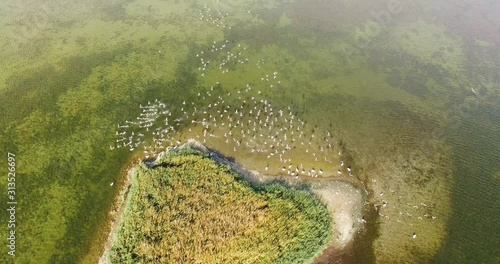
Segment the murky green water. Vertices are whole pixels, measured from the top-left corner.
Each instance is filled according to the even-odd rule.
[[[192,136],[253,169],[273,174],[298,172],[301,177],[343,177],[366,184],[370,199],[365,211],[368,222],[362,250],[354,250],[353,259],[382,263],[421,262],[461,263],[494,263],[500,261],[499,240],[491,234],[500,233],[500,205],[496,197],[500,191],[500,65],[498,4],[487,1],[444,3],[385,2],[303,1],[150,1],[77,2],[9,1],[0,6],[0,57],[0,121],[0,139],[2,152],[15,152],[17,157],[18,237],[15,262],[95,262],[105,238],[107,212],[117,189],[109,184],[120,181],[122,168],[133,155],[145,156],[144,150],[159,136],[138,126],[133,129],[119,129],[143,113],[140,107],[159,99],[171,113],[169,123],[177,129],[166,134],[163,148]],[[117,148],[118,133],[127,132],[124,144],[133,133],[133,152],[129,146]],[[228,141],[227,135],[237,121],[247,124],[238,128]],[[205,137],[200,123],[204,117],[209,126]],[[266,118],[276,118],[273,128],[264,125]],[[4,246],[0,260],[11,261]],[[6,166],[1,166],[1,181],[6,182]],[[225,109],[232,113],[211,121]],[[2,194],[0,201],[4,205],[8,198]],[[348,175],[347,166],[351,166],[353,176]],[[138,133],[146,134],[143,139],[137,139]]]

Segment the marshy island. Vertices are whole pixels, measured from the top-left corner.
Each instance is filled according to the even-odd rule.
[[[154,161],[144,161],[132,169],[132,176],[123,187],[121,208],[109,237],[107,248],[100,262],[105,263],[159,262],[164,263],[239,263],[245,261],[252,263],[312,263],[328,246],[343,247],[352,237],[358,225],[345,226],[345,219],[359,217],[359,212],[346,212],[341,218],[332,208],[336,205],[328,191],[335,184],[313,184],[302,181],[291,181],[289,177],[266,176],[254,171],[247,170],[240,165],[206,148],[195,140],[190,140],[185,145],[161,153]],[[360,195],[359,190],[352,186],[350,191]]]

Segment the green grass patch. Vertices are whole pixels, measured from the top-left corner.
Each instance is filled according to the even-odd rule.
[[[150,168],[142,164],[136,173],[125,213],[121,221],[117,238],[111,250],[109,258],[109,263],[309,263],[331,240],[332,221],[325,206],[309,191],[287,188],[277,183],[261,187],[252,186],[235,173],[227,166],[218,164],[207,156],[191,149],[187,149],[178,153],[170,153],[162,159],[158,166]]]

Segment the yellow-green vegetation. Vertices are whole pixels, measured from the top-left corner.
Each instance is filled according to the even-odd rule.
[[[261,187],[252,186],[231,170],[229,166],[218,164],[206,155],[190,148],[175,153],[171,152],[161,159],[153,169],[142,164],[136,173],[127,206],[116,239],[110,253],[109,259],[110,263],[309,263],[331,240],[332,221],[325,206],[307,190],[302,190],[287,188],[277,183]]]

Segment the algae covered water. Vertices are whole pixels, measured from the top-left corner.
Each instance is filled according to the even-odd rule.
[[[15,257],[10,256],[7,246],[1,252],[0,261],[49,263],[96,262],[102,252],[109,228],[108,213],[129,161],[139,158],[152,158],[160,151],[194,138],[251,169],[270,174],[311,179],[340,179],[360,186],[367,191],[364,224],[354,248],[344,260],[380,263],[472,263],[494,263],[500,261],[499,241],[493,234],[500,233],[500,204],[497,198],[500,188],[500,34],[499,5],[491,1],[361,1],[141,1],[35,1],[5,1],[0,6],[0,122],[0,145],[3,152],[16,154],[16,189],[17,195]],[[7,161],[0,168],[4,195],[0,196],[1,205],[7,203]],[[9,215],[2,209],[1,220],[7,224]],[[0,234],[6,238],[9,230],[4,229]]]

